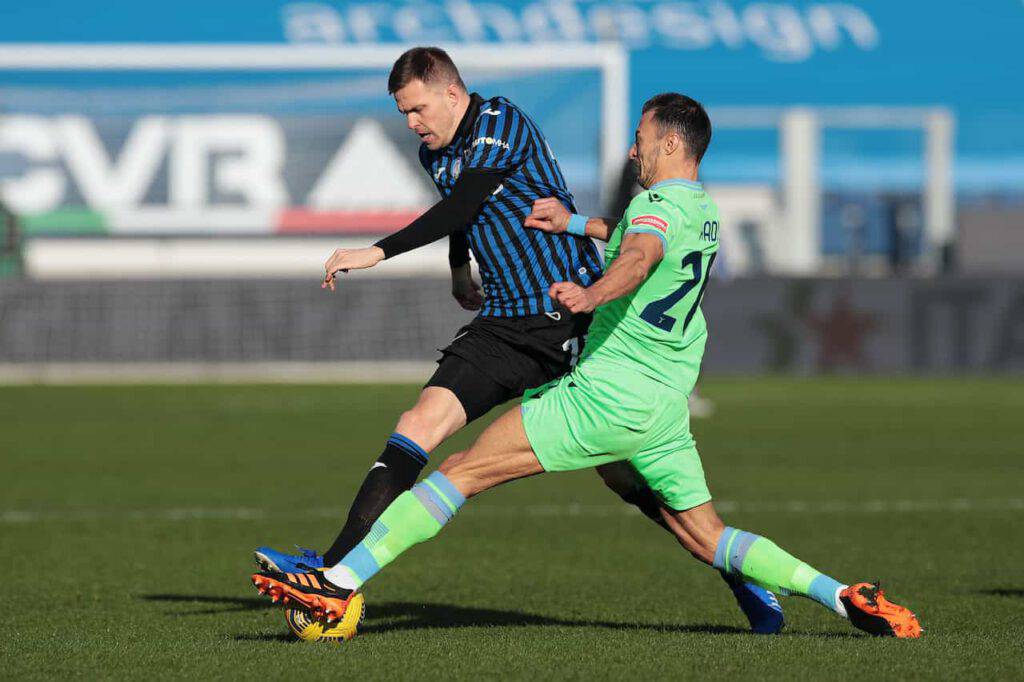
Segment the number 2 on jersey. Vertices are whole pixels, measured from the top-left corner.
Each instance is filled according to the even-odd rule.
[[[692,278],[686,281],[675,291],[666,297],[648,304],[640,314],[641,319],[658,328],[668,332],[672,331],[677,319],[666,312],[678,303],[700,283],[701,287],[690,310],[687,314],[681,331],[684,332],[692,319],[701,300],[707,284],[707,275],[710,271],[712,265],[717,254],[712,254],[708,262],[707,273],[702,269],[702,251],[692,251],[682,259],[681,267],[684,271],[689,265],[692,272]]]

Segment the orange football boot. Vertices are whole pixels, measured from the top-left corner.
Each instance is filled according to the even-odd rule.
[[[878,583],[861,582],[850,586],[840,593],[840,599],[846,609],[850,621],[856,628],[877,636],[887,636],[901,638],[919,638],[923,631],[916,615],[907,608],[893,603],[886,599]]]
[[[357,591],[340,588],[327,581],[321,571],[302,573],[285,573],[273,571],[263,571],[252,575],[252,581],[259,593],[269,595],[274,603],[280,602],[284,605],[294,603],[308,610],[317,618],[325,618],[329,622],[342,619],[351,600]]]

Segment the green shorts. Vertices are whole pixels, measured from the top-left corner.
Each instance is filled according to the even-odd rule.
[[[545,471],[566,471],[599,466],[610,462],[628,461],[666,506],[675,510],[685,510],[707,502],[711,499],[695,443],[690,433],[686,395],[639,373],[635,369],[601,362],[583,362],[571,373],[525,394],[521,408],[526,436]]]

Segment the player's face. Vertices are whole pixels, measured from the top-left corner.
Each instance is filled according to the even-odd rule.
[[[456,87],[452,85],[446,87],[425,83],[419,80],[414,80],[393,94],[399,111],[406,116],[408,128],[414,131],[429,149],[436,150],[448,145],[452,141],[458,123],[455,119],[455,110],[458,100]]]
[[[637,173],[638,184],[645,189],[652,185],[657,174],[658,166],[661,154],[661,141],[658,135],[658,127],[653,120],[654,112],[650,110],[642,116],[635,132],[635,141],[630,150],[629,157],[635,165]]]

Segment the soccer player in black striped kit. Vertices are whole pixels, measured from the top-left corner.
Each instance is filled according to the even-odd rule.
[[[586,288],[601,276],[601,263],[596,248],[586,236],[548,233],[523,227],[536,199],[555,196],[571,213],[576,213],[573,198],[547,141],[533,120],[506,99],[469,93],[450,57],[439,48],[413,48],[399,57],[390,74],[388,88],[408,125],[422,139],[419,158],[440,192],[442,199],[407,227],[365,249],[337,249],[326,264],[323,286],[334,290],[337,273],[367,267],[448,236],[454,295],[463,307],[480,311],[476,318],[456,333],[415,405],[403,414],[358,491],[342,530],[323,556],[311,550],[292,556],[267,547],[257,548],[254,558],[263,569],[289,572],[334,565],[360,542],[389,503],[415,483],[432,450],[453,434],[494,407],[568,372],[582,347],[591,316],[572,313],[547,295],[552,283],[573,282]],[[618,464],[598,471],[616,493],[663,526],[655,494]],[[782,627],[782,614],[774,600],[749,599],[748,585],[731,585],[755,631],[776,631]],[[470,249],[478,262],[483,292],[474,284],[469,265]]]

